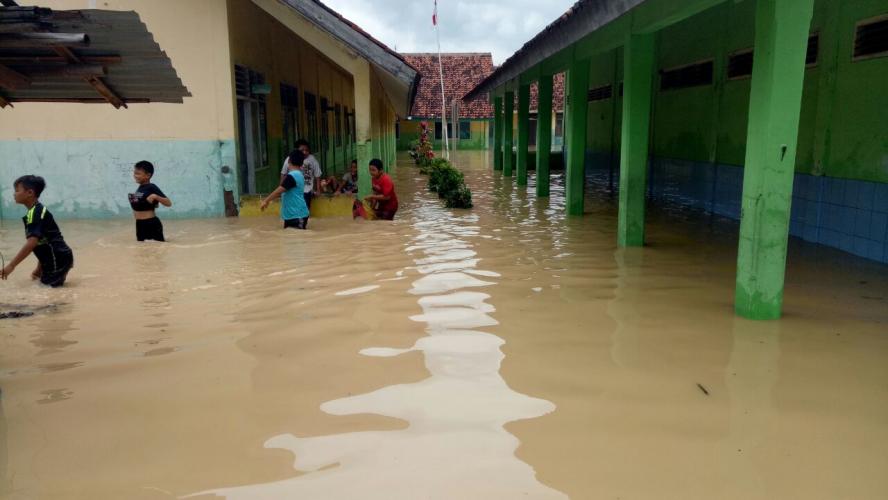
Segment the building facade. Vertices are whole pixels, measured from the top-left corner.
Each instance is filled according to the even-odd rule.
[[[497,128],[497,167],[518,178],[518,183],[527,182],[526,96],[532,83],[549,85],[553,74],[566,70],[567,205],[569,214],[582,215],[586,180],[612,182],[620,197],[618,239],[620,246],[644,246],[644,208],[649,202],[678,203],[740,221],[736,308],[739,314],[761,320],[780,316],[788,235],[888,263],[888,122],[883,111],[888,105],[888,5],[882,0],[843,2],[836,0],[636,0],[628,2],[583,0],[533,39],[468,96],[491,92],[497,111],[496,124],[508,123],[517,115],[517,125]]]
[[[375,156],[390,164],[395,160],[395,123],[398,116],[407,116],[418,82],[418,73],[405,60],[345,18],[315,0],[159,0],[148,2],[133,0],[109,0],[101,3],[106,10],[135,10],[169,56],[192,95],[181,104],[133,104],[121,110],[99,105],[24,103],[0,112],[0,217],[18,217],[9,187],[15,178],[28,172],[44,176],[49,184],[43,199],[58,216],[72,218],[102,218],[129,215],[127,193],[132,190],[131,165],[140,160],[150,160],[157,169],[155,180],[175,201],[171,217],[211,217],[224,215],[224,190],[234,186],[234,195],[271,192],[277,184],[282,163],[298,138],[308,138],[326,173],[343,172],[352,159],[360,159],[364,167]],[[45,6],[56,9],[85,8],[88,1],[46,0]],[[369,192],[369,177],[365,175],[362,189]]]
[[[441,59],[441,66],[444,76],[444,94],[446,98],[447,117],[447,134],[454,149],[471,150],[482,150],[488,148],[492,129],[490,125],[493,115],[493,110],[486,98],[480,97],[463,101],[463,96],[494,71],[491,53],[443,53]],[[407,150],[413,142],[419,139],[421,122],[427,122],[429,129],[429,138],[436,150],[442,147],[445,134],[441,118],[443,102],[438,54],[423,53],[403,54],[406,60],[420,71],[422,78],[414,104],[408,117],[399,121],[397,133],[397,146],[399,150]],[[454,102],[457,108],[459,119],[455,124],[452,118]]]

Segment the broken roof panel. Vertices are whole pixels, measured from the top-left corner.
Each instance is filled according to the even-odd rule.
[[[177,74],[168,56],[160,48],[136,12],[93,10],[56,11],[32,7],[2,7],[0,11],[0,97],[8,102],[62,102],[111,103],[118,107],[131,103],[156,102],[179,103],[191,95]]]

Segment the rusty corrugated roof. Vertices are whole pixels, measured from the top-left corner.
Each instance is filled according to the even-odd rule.
[[[121,98],[124,103],[147,102],[182,103],[184,98],[191,95],[177,74],[169,57],[161,49],[136,12],[92,10],[55,11],[48,9],[32,9],[32,15],[21,15],[19,29],[26,33],[85,34],[89,43],[68,47],[69,57],[88,65],[92,61],[112,61],[106,64],[98,63],[105,71],[101,78],[105,85]],[[49,102],[108,102],[86,78],[56,75],[45,77],[48,70],[59,69],[75,63],[62,56],[57,47],[12,47],[0,45],[0,63],[31,80],[29,84],[15,89],[0,88],[0,95],[10,102],[44,101]],[[14,9],[24,13],[29,7],[8,7],[0,10],[9,13]],[[9,21],[5,26],[11,30]],[[13,16],[7,14],[7,20]]]

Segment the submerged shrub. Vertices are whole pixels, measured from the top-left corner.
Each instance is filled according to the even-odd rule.
[[[429,175],[428,187],[430,191],[438,193],[439,198],[444,199],[447,208],[472,208],[472,193],[465,184],[464,174],[452,165],[448,160],[441,158],[435,158],[424,162],[420,163],[420,171]]]
[[[458,208],[467,209],[473,207],[471,190],[463,184],[459,189],[449,192],[444,198],[446,208]]]

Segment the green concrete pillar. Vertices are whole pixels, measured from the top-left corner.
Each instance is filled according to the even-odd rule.
[[[750,106],[744,175],[735,306],[738,315],[751,319],[777,319],[781,315],[791,202],[807,45],[813,12],[813,0],[757,0],[756,13],[755,61],[751,83]]]
[[[548,197],[550,193],[550,164],[552,133],[553,75],[542,75],[538,82],[538,101],[536,153],[536,193],[538,197]]]
[[[567,95],[565,140],[568,154],[567,159],[566,184],[565,186],[567,210],[568,215],[583,215],[584,211],[585,152],[586,146],[587,122],[587,98],[590,64],[590,60],[573,60],[568,70],[566,79]]]
[[[619,247],[639,247],[644,245],[645,203],[646,179],[648,167],[653,75],[655,59],[655,39],[653,33],[652,34],[630,35],[624,48],[624,86],[619,197],[618,242]]]
[[[366,196],[372,194],[372,184],[369,169],[369,161],[373,159],[372,144],[371,140],[364,143],[357,143],[356,147],[357,151],[358,171],[358,184],[359,196],[362,200]]]
[[[494,166],[494,170],[503,170],[502,142],[503,136],[502,130],[503,128],[503,119],[502,115],[503,111],[503,97],[494,97],[494,142],[493,146]]]
[[[519,86],[518,99],[518,127],[516,155],[516,164],[517,184],[525,187],[528,183],[528,166],[529,144],[529,118],[530,96],[530,84],[522,84]]]
[[[504,93],[503,118],[503,175],[511,178],[513,170],[513,135],[514,105],[514,91],[508,91]]]

